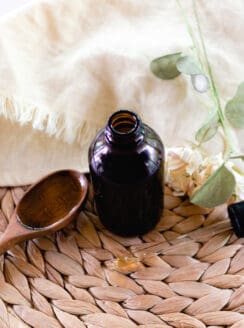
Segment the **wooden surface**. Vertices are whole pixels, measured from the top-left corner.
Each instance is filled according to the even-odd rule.
[[[110,233],[102,227],[93,207],[92,191],[90,190],[85,210],[78,219],[60,232],[29,241],[13,248],[0,258],[0,327],[65,327],[69,328],[82,327],[121,327],[128,328],[133,327],[164,328],[169,327],[188,328],[221,327],[244,328],[244,254],[243,239],[237,239],[231,230],[225,204],[213,210],[200,208],[172,195],[171,189],[166,188],[165,204],[166,208],[156,229],[141,237],[129,238],[122,238]],[[1,208],[0,215],[0,231],[4,231],[12,214],[15,205],[26,187],[8,189],[0,189]]]
[[[70,170],[60,170],[46,176],[38,181],[25,192],[22,197],[10,218],[6,229],[0,239],[0,255],[8,250],[15,245],[23,241],[39,237],[61,229],[68,225],[79,213],[86,197],[88,186],[88,182],[85,176],[78,171]]]

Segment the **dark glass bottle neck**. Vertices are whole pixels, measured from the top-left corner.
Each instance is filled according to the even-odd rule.
[[[118,146],[134,146],[140,143],[144,138],[144,129],[141,121],[137,114],[131,111],[127,110],[121,110],[112,114],[108,121],[108,123],[105,129],[105,135],[108,142],[115,144]]]

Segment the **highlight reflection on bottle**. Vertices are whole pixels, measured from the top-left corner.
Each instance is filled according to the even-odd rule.
[[[131,236],[143,234],[154,228],[159,220],[163,205],[163,177],[164,155],[164,147],[159,137],[154,130],[145,124],[143,124],[137,114],[127,110],[121,110],[116,112],[109,118],[107,126],[98,133],[91,145],[89,151],[89,163],[97,211],[101,221],[107,229],[117,234],[124,236]]]

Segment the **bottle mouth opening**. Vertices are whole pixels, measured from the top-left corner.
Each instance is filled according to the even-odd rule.
[[[139,120],[138,116],[134,113],[130,111],[125,110],[121,110],[121,111],[116,112],[110,117],[109,121],[109,125],[113,132],[120,135],[127,135],[133,133],[137,128],[139,124]]]

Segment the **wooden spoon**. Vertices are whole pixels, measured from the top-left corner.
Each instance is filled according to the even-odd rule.
[[[85,176],[77,171],[71,170],[63,170],[52,173],[46,176],[28,189],[21,199],[9,221],[9,223],[5,231],[0,238],[0,255],[5,252],[16,244],[23,241],[41,236],[60,229],[67,225],[78,213],[86,197],[88,186],[88,182]]]

